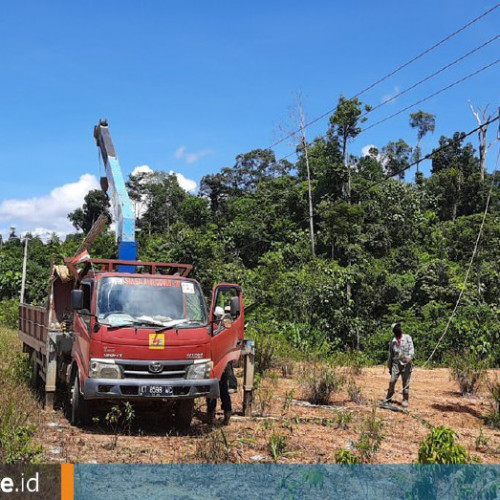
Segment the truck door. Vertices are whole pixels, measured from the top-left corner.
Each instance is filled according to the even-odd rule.
[[[209,317],[211,324],[212,334],[211,347],[215,376],[219,378],[228,362],[239,358],[243,340],[244,332],[244,321],[243,298],[241,287],[239,285],[224,283],[215,286],[213,290],[212,299]]]

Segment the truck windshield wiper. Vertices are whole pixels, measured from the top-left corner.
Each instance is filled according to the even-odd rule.
[[[199,323],[198,321],[191,320],[187,319],[175,320],[169,322],[169,324],[162,325],[162,324],[153,320],[136,320],[132,322],[117,324],[109,325],[111,324],[100,323],[104,325],[110,330],[121,328],[126,328],[140,326],[151,326],[160,327],[155,329],[155,333],[160,333],[169,329],[172,329],[182,324],[187,324],[192,322]]]
[[[108,331],[120,328],[125,328],[134,327],[136,326],[135,322],[133,323],[128,323],[116,324],[110,325],[112,324],[100,323],[103,325],[107,327]]]
[[[165,325],[159,328],[155,329],[155,333],[160,333],[169,329],[172,329],[178,326],[178,325],[190,323],[193,320],[186,319],[182,319],[184,320],[175,320],[171,322],[167,325]]]

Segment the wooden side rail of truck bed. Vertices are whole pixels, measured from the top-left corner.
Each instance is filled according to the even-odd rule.
[[[47,312],[45,307],[35,306],[24,304],[20,304],[19,309],[19,335],[24,344],[28,345],[34,349],[45,354],[47,342]]]

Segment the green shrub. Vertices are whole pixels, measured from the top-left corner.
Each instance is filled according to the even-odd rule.
[[[350,350],[345,352],[338,352],[333,355],[332,359],[335,364],[346,368],[348,372],[352,375],[361,375],[363,368],[369,365],[370,363],[368,356],[364,353],[360,351],[354,350]]]
[[[26,417],[20,413],[12,401],[5,406],[0,408],[0,463],[10,464],[17,463],[38,463],[41,459],[43,448],[33,443],[32,439],[36,431],[36,426],[26,424]]]
[[[489,382],[488,387],[490,393],[493,399],[493,408],[488,414],[486,418],[486,422],[491,426],[495,428],[500,428],[500,382],[497,380]]]
[[[301,380],[301,384],[305,399],[312,404],[328,405],[332,394],[340,390],[344,383],[344,380],[335,367],[323,364],[314,364],[302,369]]]
[[[0,325],[1,325],[16,329],[18,326],[18,320],[19,316],[18,311],[19,305],[19,301],[16,297],[12,299],[5,299],[0,301]]]
[[[363,423],[360,436],[355,446],[358,451],[360,458],[363,463],[371,463],[379,449],[382,441],[384,439],[384,435],[382,431],[383,427],[383,421],[376,416],[376,411],[374,408]]]
[[[355,415],[351,412],[345,412],[339,411],[333,419],[334,423],[336,424],[338,429],[347,430],[352,422]]]
[[[453,429],[444,426],[440,426],[432,429],[430,433],[426,438],[419,446],[418,459],[418,464],[464,464],[471,463],[472,459],[466,450],[463,446],[455,442],[457,435]]]
[[[335,463],[344,465],[348,465],[361,464],[361,458],[357,455],[353,453],[346,449],[341,449],[336,451],[334,457]]]
[[[464,352],[450,356],[447,361],[450,371],[451,378],[457,382],[462,395],[471,395],[476,394],[481,384],[485,377],[485,371],[487,367],[487,360],[481,357],[471,350],[465,350]]]

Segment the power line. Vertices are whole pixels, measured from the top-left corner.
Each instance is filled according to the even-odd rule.
[[[447,69],[460,62],[481,49],[500,38],[500,34],[498,34],[479,46],[471,50],[457,59],[450,63],[442,67],[438,70],[402,91],[395,94],[381,103],[373,107],[368,111],[367,111],[360,116],[361,118],[376,110],[401,96],[417,87],[433,78]]]
[[[399,72],[441,45],[446,42],[491,13],[500,6],[500,2],[479,16],[473,19],[435,44],[421,52],[416,56],[401,65],[392,71],[371,84],[360,91],[351,98],[352,99],[360,96],[394,75]],[[305,129],[321,120],[334,112],[336,108],[332,108],[318,117],[304,124]],[[293,136],[301,130],[299,129],[288,134],[284,137],[276,141],[265,149],[271,149]]]
[[[417,101],[394,113],[380,120],[361,130],[360,134],[397,116],[422,103],[458,85],[495,65],[500,62],[500,58],[491,63],[473,72],[427,96]],[[280,159],[280,161],[284,160],[297,153],[297,150],[285,156]]]
[[[500,58],[474,72],[469,74],[464,77],[441,89],[410,105],[393,114],[388,116],[383,119],[378,121],[363,129],[361,132],[364,132],[370,129],[395,117],[411,108],[428,100],[462,83],[468,79],[471,78],[497,64],[500,62]]]

